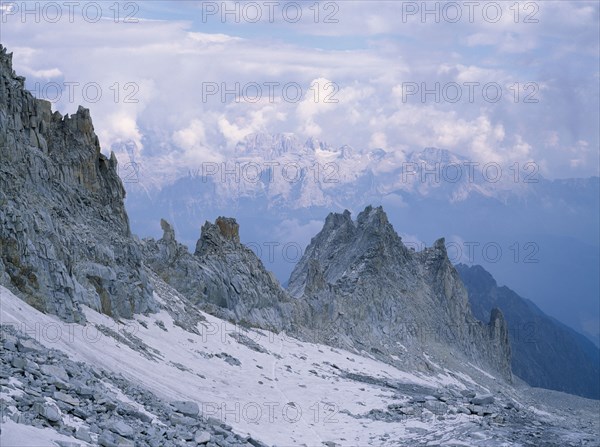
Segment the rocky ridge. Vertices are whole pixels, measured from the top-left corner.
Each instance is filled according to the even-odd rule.
[[[394,361],[427,371],[433,368],[424,352],[433,352],[438,347],[435,357],[461,357],[496,370],[507,380],[511,381],[509,336],[502,313],[497,310],[492,311],[487,325],[472,317],[466,292],[456,271],[449,260],[442,240],[421,252],[414,252],[406,247],[390,225],[382,208],[367,207],[353,223],[349,212],[329,215],[322,230],[312,241],[291,277],[288,290],[283,290],[252,251],[240,244],[238,226],[234,219],[219,217],[214,224],[206,222],[193,254],[176,241],[174,231],[168,222],[162,220],[163,236],[160,240],[144,240],[144,256],[148,265],[162,279],[202,309],[212,314],[240,324],[287,332],[304,340],[328,344],[358,352],[365,351],[388,363]]]
[[[291,275],[288,288],[292,296],[308,303],[308,310],[303,320],[308,327],[330,327],[329,338],[339,346],[362,346],[365,350],[410,359],[423,365],[423,353],[435,346],[441,347],[441,352],[458,351],[477,363],[483,362],[499,372],[510,382],[511,377],[508,333],[502,313],[497,309],[491,312],[488,324],[480,323],[471,313],[467,293],[457,272],[448,258],[443,239],[437,240],[433,247],[417,252],[406,247],[389,222],[382,208],[367,207],[353,222],[349,212],[329,214],[321,232],[313,238]]]
[[[24,78],[16,75],[12,68],[12,56],[0,45],[0,232],[0,283],[17,292],[25,301],[48,313],[55,314],[67,321],[82,321],[81,305],[86,305],[116,317],[131,317],[135,314],[156,310],[151,287],[142,265],[141,252],[131,233],[123,201],[125,192],[117,172],[117,160],[113,154],[108,158],[102,154],[89,111],[81,107],[71,116],[52,111],[50,102],[36,99],[24,87]]]
[[[195,305],[219,317],[245,324],[278,330],[288,329],[292,326],[295,303],[281,287],[275,277],[265,269],[261,261],[251,250],[239,242],[239,227],[235,219],[220,217],[214,223],[206,222],[203,226],[194,253],[190,253],[186,247],[176,241],[174,230],[167,221],[162,220],[163,237],[159,240],[145,239],[143,251],[145,262],[159,277],[189,299]]]

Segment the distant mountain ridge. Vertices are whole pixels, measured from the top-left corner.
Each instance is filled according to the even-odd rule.
[[[480,266],[468,266],[460,263],[456,267],[469,293],[469,299],[475,316],[484,322],[492,308],[498,307],[502,310],[507,322],[512,353],[512,371],[532,386],[547,388],[600,400],[600,350],[590,341],[570,328],[545,314],[531,302],[523,298],[507,287],[499,287],[493,277]]]

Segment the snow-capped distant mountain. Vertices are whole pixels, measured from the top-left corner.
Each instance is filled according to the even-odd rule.
[[[299,137],[291,133],[279,134],[254,133],[247,136],[231,150],[223,152],[221,161],[209,161],[187,166],[177,171],[160,167],[166,161],[159,157],[147,159],[131,156],[138,153],[134,142],[122,142],[111,147],[120,158],[124,180],[132,193],[143,191],[155,196],[161,190],[171,188],[185,177],[191,177],[211,186],[212,204],[236,201],[247,198],[260,198],[271,206],[298,209],[313,207],[338,206],[342,208],[360,208],[375,198],[383,199],[388,196],[411,195],[421,198],[433,198],[453,202],[461,202],[473,197],[484,197],[505,201],[513,197],[525,196],[541,178],[534,162],[504,165],[494,162],[474,162],[444,149],[428,148],[407,153],[382,149],[363,150],[344,145],[337,147],[310,137],[303,143]]]

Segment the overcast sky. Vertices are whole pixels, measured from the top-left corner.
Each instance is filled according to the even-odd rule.
[[[574,1],[502,2],[387,2],[365,1],[321,2],[188,2],[166,1],[136,2],[80,2],[72,11],[67,3],[59,2],[1,2],[0,40],[14,55],[14,66],[37,96],[52,98],[62,113],[74,113],[79,103],[90,109],[105,152],[117,141],[135,140],[139,158],[179,167],[226,158],[238,140],[252,132],[292,132],[303,138],[315,137],[337,147],[347,143],[361,151],[380,147],[398,153],[435,145],[482,162],[537,161],[543,175],[552,178],[598,175],[599,137],[599,2]]]

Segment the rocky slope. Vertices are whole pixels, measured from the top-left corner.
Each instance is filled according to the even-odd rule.
[[[342,214],[333,213],[328,216],[321,232],[314,237],[291,275],[288,289],[295,298],[307,301],[308,307],[304,320],[310,328],[326,327],[330,333],[324,335],[336,344],[343,346],[363,346],[367,351],[383,353],[401,358],[413,357],[417,366],[423,363],[423,353],[438,345],[442,356],[452,357],[451,352],[460,352],[473,361],[486,363],[510,381],[510,350],[506,325],[501,312],[494,310],[488,318],[489,324],[482,324],[472,316],[466,292],[458,275],[448,258],[443,239],[438,240],[433,247],[418,252],[408,249],[394,230],[382,208],[368,207],[353,221],[348,210]]]
[[[42,314],[0,286],[0,345],[4,350],[0,360],[0,445],[21,445],[24,438],[34,445],[58,447],[119,446],[237,447],[282,446],[317,447],[469,445],[485,447],[526,446],[531,447],[598,446],[598,420],[599,402],[515,384],[516,388],[485,371],[470,367],[462,372],[440,365],[425,373],[389,365],[370,356],[303,341],[270,331],[240,328],[205,313],[195,332],[182,327],[166,310],[139,317],[125,325],[87,308],[85,325],[61,323],[55,316]],[[155,292],[160,306],[184,307],[185,299],[165,284]],[[62,328],[46,338],[42,328]]]
[[[600,351],[587,339],[561,323],[545,314],[531,302],[521,297],[507,286],[499,287],[492,275],[480,266],[469,266],[460,264],[456,267],[469,293],[469,298],[474,315],[482,320],[494,306],[500,308],[505,316],[507,322],[512,353],[512,372],[532,386],[557,390],[600,400]]]
[[[142,267],[141,253],[131,234],[123,202],[125,192],[117,173],[117,161],[113,154],[109,159],[102,154],[88,110],[80,107],[76,113],[70,116],[51,111],[50,102],[35,99],[24,87],[24,78],[16,75],[12,68],[12,56],[0,45],[0,283],[19,293],[25,301],[46,312],[58,315],[66,321],[82,321],[81,305],[86,305],[115,317],[130,317],[134,314],[154,310],[156,306],[152,297],[152,289]]]
[[[197,402],[179,401],[167,402],[120,374],[81,362],[73,361],[62,351],[44,346],[36,340],[21,333],[9,325],[0,326],[0,338],[4,351],[0,359],[0,383],[6,393],[0,402],[3,417],[6,417],[0,435],[4,445],[33,445],[32,439],[26,444],[24,438],[18,439],[16,426],[7,426],[6,421],[12,421],[33,434],[40,430],[50,430],[51,438],[46,445],[72,446],[97,445],[105,447],[116,446],[150,446],[173,447],[187,441],[196,445],[205,445],[210,442],[233,447],[259,447],[265,445],[249,437],[242,437],[233,433],[231,427],[215,420],[209,421],[201,414]]]

